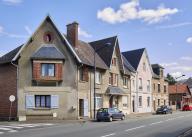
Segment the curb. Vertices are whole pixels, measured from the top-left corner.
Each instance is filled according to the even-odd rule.
[[[187,131],[178,136],[179,137],[191,137],[192,133],[192,128]]]

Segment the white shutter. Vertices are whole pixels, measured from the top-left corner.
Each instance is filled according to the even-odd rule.
[[[27,109],[31,108],[35,108],[35,100],[34,95],[26,95],[26,101],[25,99],[26,104],[26,108],[29,108]]]
[[[51,95],[51,108],[59,108],[59,96],[57,95]]]

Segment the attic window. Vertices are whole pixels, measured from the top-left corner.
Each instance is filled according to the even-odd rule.
[[[46,32],[44,35],[44,42],[47,43],[51,43],[53,40],[53,36],[51,32]]]

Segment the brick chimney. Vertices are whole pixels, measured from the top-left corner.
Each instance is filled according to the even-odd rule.
[[[72,23],[67,25],[67,37],[70,42],[74,48],[78,48],[78,25],[80,25],[76,22],[74,22]]]

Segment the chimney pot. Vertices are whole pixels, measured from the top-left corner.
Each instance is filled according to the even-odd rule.
[[[78,25],[79,25],[76,21],[72,23],[71,23],[65,26],[67,26],[67,37],[70,42],[74,48],[78,48]]]

